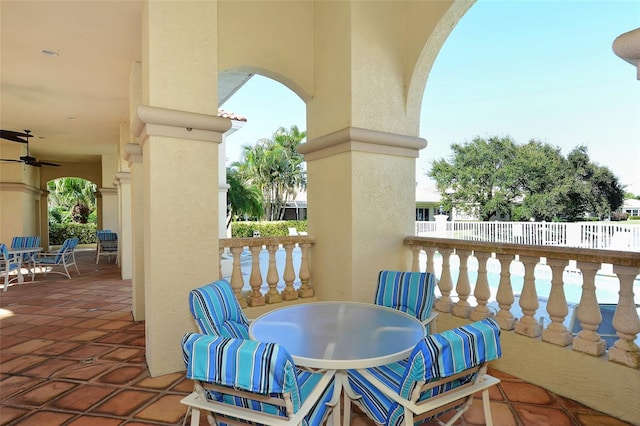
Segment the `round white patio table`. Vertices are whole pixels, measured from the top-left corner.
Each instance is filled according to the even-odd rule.
[[[249,329],[250,338],[259,341],[277,343],[283,346],[290,354],[297,366],[318,369],[336,370],[334,391],[330,405],[335,406],[344,392],[352,399],[360,398],[350,387],[345,370],[380,366],[408,358],[416,345],[425,335],[425,326],[416,318],[397,310],[372,304],[352,302],[339,302],[335,301],[298,304],[277,309],[262,315],[251,322]],[[347,400],[345,399],[345,413],[342,426],[350,426],[350,410],[346,409]],[[337,409],[333,410],[334,426],[340,424],[340,409],[338,404]]]
[[[417,343],[425,334],[425,329],[421,322],[414,317],[397,310],[372,304],[353,302],[314,302],[283,307],[264,314],[252,321],[249,330],[250,337],[255,340],[280,344],[290,353],[296,365],[304,367],[341,370],[372,367],[395,362],[408,357]]]

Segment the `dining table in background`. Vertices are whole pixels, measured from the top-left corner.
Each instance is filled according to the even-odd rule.
[[[34,254],[42,251],[44,247],[25,247],[23,248],[8,248],[8,254],[15,256],[18,260],[19,266],[17,270],[17,281],[20,285],[25,281],[22,272],[22,268],[23,256],[26,254]]]

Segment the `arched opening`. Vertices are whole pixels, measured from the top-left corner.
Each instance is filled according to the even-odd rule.
[[[50,245],[61,245],[67,237],[74,236],[80,238],[80,243],[91,243],[95,241],[95,234],[98,224],[98,214],[97,185],[89,180],[77,177],[60,177],[47,182],[48,195],[47,200],[48,224],[49,232],[48,237]]]
[[[257,161],[270,162],[270,167],[278,166],[267,158],[277,144],[278,149],[289,142],[299,143],[304,141],[306,133],[306,110],[304,101],[294,92],[282,83],[262,75],[256,74],[249,79],[227,100],[220,106],[226,114],[242,116],[246,121],[239,130],[225,137],[225,166],[230,174],[227,184],[231,184],[230,192],[235,191],[237,172],[245,169],[260,168],[255,164],[250,163]],[[238,216],[246,218],[260,216],[267,219],[298,220],[306,219],[306,203],[304,163],[295,169],[296,174],[282,180],[288,193],[278,195],[283,207],[276,212],[272,209],[271,202],[268,198],[268,191],[262,191],[265,203],[263,215],[258,215],[250,207],[238,212]],[[278,154],[270,160],[279,158],[291,165],[291,160],[283,154]],[[250,182],[245,181],[243,190],[251,193]],[[285,150],[289,154],[295,154],[294,150]]]

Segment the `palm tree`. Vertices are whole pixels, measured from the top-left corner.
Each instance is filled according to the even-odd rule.
[[[95,198],[96,184],[84,179],[71,177],[66,177],[53,180],[48,182],[47,187],[49,192],[48,203],[48,208],[50,212],[58,212],[53,216],[62,216],[62,221],[66,221],[70,220],[79,223],[87,223],[89,215],[96,209],[96,196]],[[61,211],[65,213],[60,215]]]
[[[288,131],[281,126],[274,134],[272,139],[260,139],[255,146],[244,146],[244,161],[239,164],[239,170],[243,179],[260,188],[264,199],[265,208],[265,219],[270,220],[279,220],[283,218],[287,202],[295,198],[298,190],[306,188],[306,175],[303,156],[296,151],[297,147],[306,136],[306,132],[300,132],[297,126],[292,126]]]
[[[235,162],[232,166],[226,169],[227,182],[229,186],[227,194],[227,201],[228,211],[226,224],[228,228],[232,220],[238,220],[241,216],[245,219],[250,218],[260,218],[264,213],[263,201],[262,194],[259,188],[244,182],[238,169],[239,164]]]

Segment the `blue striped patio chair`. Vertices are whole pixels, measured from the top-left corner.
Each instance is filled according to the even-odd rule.
[[[415,317],[422,322],[425,326],[427,334],[431,332],[435,332],[435,324],[434,320],[438,314],[432,311],[435,295],[436,278],[433,274],[426,272],[405,272],[397,271],[383,270],[379,273],[378,281],[374,304],[388,307],[399,310]]]
[[[202,333],[204,334],[245,339],[249,339],[249,332],[248,334],[249,323],[238,302],[229,282],[223,279],[201,287],[191,290],[189,297],[189,302],[190,310],[198,325]]]
[[[11,248],[23,248],[40,247],[41,240],[39,236],[17,236],[12,238]],[[25,267],[31,271],[32,281],[34,280],[35,274],[35,264],[34,260],[36,252],[30,253],[23,253],[21,256],[21,262]]]
[[[493,319],[490,318],[440,333],[427,336],[419,342],[408,359],[380,367],[348,371],[348,382],[358,398],[350,400],[360,407],[364,413],[379,425],[400,426],[410,426],[436,418],[447,412],[455,410],[454,415],[444,425],[451,425],[470,407],[475,393],[482,392],[485,421],[487,425],[492,425],[488,391],[491,386],[500,383],[498,379],[486,373],[486,363],[501,357],[500,328]],[[345,419],[350,417],[350,403],[345,403]]]
[[[339,399],[334,397],[334,370],[321,373],[297,369],[288,351],[278,344],[192,333],[187,333],[182,340],[183,355],[186,367],[186,377],[194,380],[196,390],[180,401],[191,409],[191,426],[200,425],[200,410],[207,412],[209,424],[258,424],[278,426],[290,425],[319,426],[328,418]]]
[[[109,261],[114,254],[116,260],[116,264],[118,264],[118,238],[117,233],[113,232],[109,230],[97,230],[96,233],[97,242],[96,247],[96,264],[98,264],[101,256],[108,256]]]
[[[3,291],[7,291],[10,281],[9,276],[12,271],[16,270],[21,267],[20,263],[17,258],[9,255],[7,246],[3,242],[0,246],[0,274],[4,275],[4,282]]]
[[[65,275],[70,279],[71,277],[69,269],[72,265],[78,274],[79,276],[80,273],[77,266],[74,252],[79,242],[79,238],[68,238],[63,243],[59,250],[55,252],[39,253],[34,256],[34,260],[35,268],[44,273],[45,275],[49,272]],[[53,267],[60,267],[64,269],[64,272],[54,270]]]

